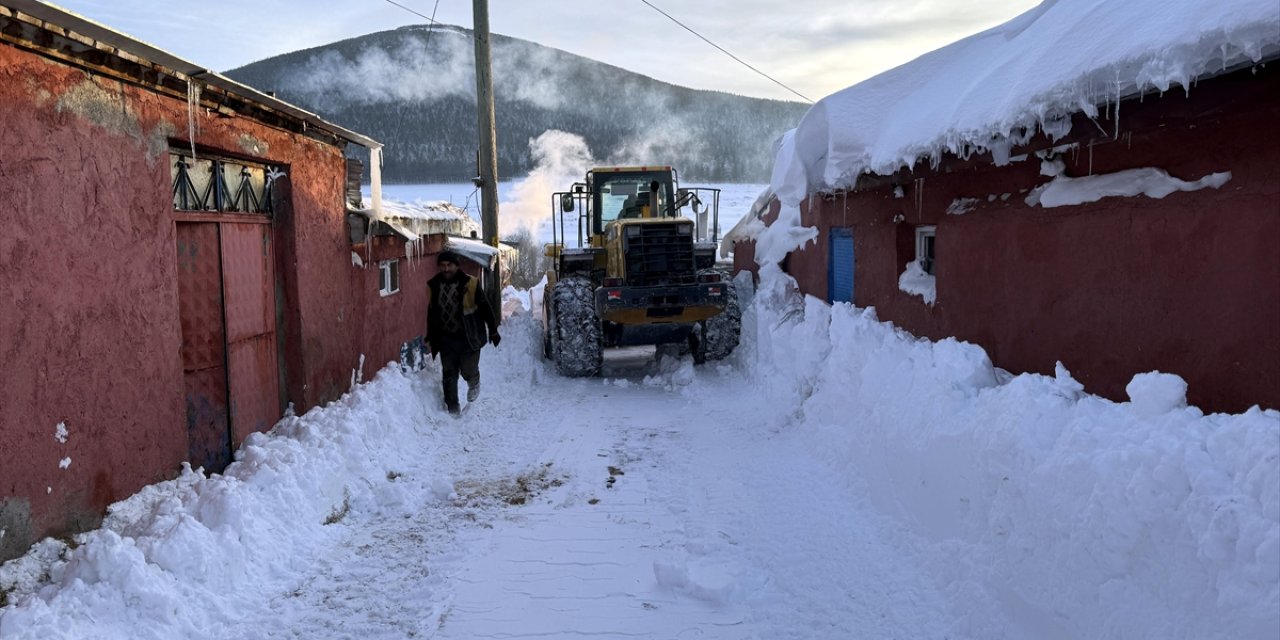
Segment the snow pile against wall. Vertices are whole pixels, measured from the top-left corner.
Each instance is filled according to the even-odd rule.
[[[907,293],[920,296],[926,304],[932,305],[936,300],[936,277],[924,271],[916,261],[907,264],[899,279],[899,289]]]
[[[1280,631],[1280,428],[1280,411],[1253,409],[1239,415],[1206,415],[1185,403],[1186,384],[1177,376],[1153,373],[1136,376],[1128,389],[1132,402],[1117,403],[1086,394],[1061,364],[1055,376],[1007,374],[994,368],[982,348],[954,340],[922,341],[876,319],[874,311],[795,296],[786,276],[762,273],[762,288],[743,323],[752,349],[749,374],[767,406],[784,406],[817,453],[921,540],[938,580],[963,603],[1000,602],[1002,606],[964,612],[956,637],[1097,638],[1274,638]]]
[[[211,601],[235,593],[251,601],[264,595],[257,589],[297,570],[289,564],[323,549],[334,532],[324,524],[354,504],[376,510],[415,510],[406,484],[387,480],[401,462],[394,432],[412,424],[408,418],[423,408],[388,398],[404,394],[409,379],[391,368],[354,395],[308,414],[306,420],[287,416],[270,434],[252,433],[224,475],[208,477],[188,469],[177,480],[150,486],[128,500],[113,505],[103,528],[84,535],[74,553],[49,540],[40,544],[47,550],[21,559],[32,566],[32,580],[47,570],[53,581],[22,607],[8,611],[0,621],[0,636],[58,638],[121,637],[130,626],[159,634],[150,637],[197,637],[218,619],[215,611],[195,611],[184,602]],[[157,620],[168,622],[168,633],[156,628]]]
[[[155,484],[112,506],[102,528],[77,536],[75,547],[47,538],[25,556],[0,566],[0,589],[11,606],[0,609],[0,638],[52,640],[94,638],[224,638],[243,612],[297,588],[298,583],[347,532],[330,525],[357,514],[406,518],[422,512],[425,504],[450,499],[452,479],[421,471],[424,442],[437,421],[453,421],[438,409],[442,398],[435,384],[427,395],[410,375],[391,362],[371,380],[334,402],[299,416],[286,416],[268,433],[251,433],[224,474],[211,477],[189,469],[173,481]],[[542,348],[536,322],[526,313],[504,322],[502,351],[486,350],[486,379],[496,386],[515,379],[518,386],[528,387],[528,364]]]
[[[964,158],[975,152],[990,151],[998,165],[1007,162],[1011,147],[1041,130],[1056,140],[1069,132],[1073,112],[1111,119],[1122,126],[1119,99],[1144,91],[1191,87],[1196,78],[1280,54],[1280,4],[1270,0],[1045,0],[1039,6],[1004,24],[952,44],[818,101],[784,139],[775,158],[772,187],[782,204],[779,234],[798,223],[798,205],[809,192],[851,186],[860,173],[888,174],[926,159],[936,162],[947,152]]]

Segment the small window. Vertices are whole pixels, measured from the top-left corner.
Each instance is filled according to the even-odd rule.
[[[930,275],[935,275],[935,242],[936,226],[922,226],[916,228],[916,243],[915,260],[923,271]]]
[[[399,292],[399,260],[387,260],[379,263],[380,285],[380,295],[385,297],[393,294]]]

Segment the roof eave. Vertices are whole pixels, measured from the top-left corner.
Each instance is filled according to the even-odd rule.
[[[235,81],[214,71],[181,58],[157,47],[131,37],[85,17],[38,0],[0,0],[1,4],[42,22],[44,28],[72,32],[113,49],[115,53],[124,52],[132,56],[166,68],[175,75],[201,81],[325,131],[337,137],[370,149],[382,148],[382,143],[364,135],[326,121],[315,114]]]

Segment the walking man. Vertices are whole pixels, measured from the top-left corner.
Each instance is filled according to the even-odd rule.
[[[480,389],[479,354],[486,341],[497,347],[501,339],[497,329],[497,319],[487,298],[478,288],[479,281],[460,270],[460,258],[455,252],[445,250],[437,257],[439,272],[428,281],[427,316],[427,342],[433,360],[438,354],[441,358],[443,393],[447,409],[453,415],[459,414],[458,379],[460,374],[468,383],[467,401],[471,402],[477,399]]]

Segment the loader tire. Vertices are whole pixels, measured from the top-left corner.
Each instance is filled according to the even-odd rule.
[[[729,356],[739,343],[741,328],[741,308],[733,281],[726,277],[722,277],[726,307],[723,312],[708,319],[695,330],[698,334],[696,343],[702,357],[695,359],[709,361],[719,360]]]
[[[550,310],[552,306],[552,286],[547,286],[543,292],[542,304],[543,326],[542,354],[544,359],[548,360],[552,360],[552,338],[553,328]]]
[[[571,275],[563,278],[555,284],[552,296],[549,331],[551,356],[559,373],[569,377],[585,377],[598,375],[603,363],[603,349],[601,326],[594,300],[594,286],[589,277],[577,275]]]

